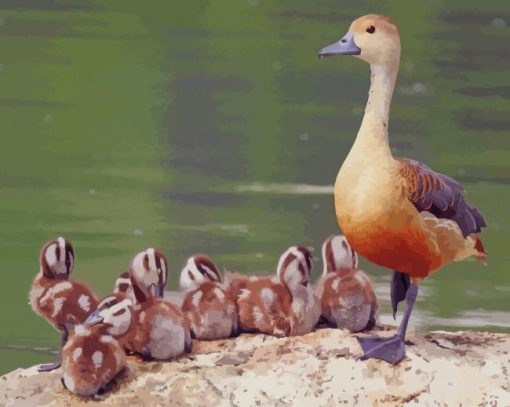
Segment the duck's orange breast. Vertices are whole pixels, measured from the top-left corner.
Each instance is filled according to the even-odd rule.
[[[395,229],[391,223],[391,218],[383,217],[378,221],[374,219],[363,223],[363,219],[355,221],[349,220],[342,216],[336,215],[339,225],[354,250],[370,261],[381,266],[408,274],[412,277],[423,278],[441,266],[441,255],[427,233],[421,228],[419,223],[410,218],[407,223]]]
[[[357,200],[349,199],[349,191],[335,190],[335,205],[337,220],[342,232],[347,238],[352,247],[356,252],[370,261],[384,267],[408,274],[413,277],[423,278],[441,266],[441,254],[432,236],[428,233],[418,212],[398,193],[398,189],[394,186],[385,188],[381,187],[361,195],[357,190]]]

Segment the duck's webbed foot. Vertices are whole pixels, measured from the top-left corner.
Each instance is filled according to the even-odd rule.
[[[371,358],[380,359],[392,364],[398,364],[405,356],[405,343],[403,338],[398,335],[390,337],[380,337],[376,336],[370,337],[359,337],[357,338],[364,352],[360,359],[365,360]]]
[[[405,300],[406,298],[407,307],[400,325],[398,329],[397,334],[391,337],[380,337],[376,336],[370,337],[359,337],[357,338],[364,352],[360,359],[364,360],[366,359],[373,358],[380,359],[392,364],[398,364],[405,356],[405,338],[408,324],[418,292],[418,286],[412,283],[406,291]]]
[[[38,371],[41,372],[49,372],[58,369],[61,365],[61,361],[59,360],[53,363],[43,364],[42,364],[38,367]]]

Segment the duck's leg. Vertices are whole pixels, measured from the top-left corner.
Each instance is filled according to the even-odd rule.
[[[402,273],[395,270],[392,277],[391,288],[391,300],[393,315],[394,319],[397,311],[398,304],[406,298],[406,293],[410,286],[410,278],[408,274]]]
[[[66,343],[68,338],[68,331],[66,327],[62,327],[64,328],[61,328],[61,338],[60,345],[59,354],[58,358],[56,362],[46,364],[42,364],[38,367],[38,371],[41,372],[48,372],[57,369],[61,366],[61,355],[62,349]]]
[[[418,285],[413,283],[410,286],[406,294],[406,302],[407,306],[401,323],[397,331],[397,334],[391,337],[377,337],[379,336],[361,338],[361,337],[357,338],[364,352],[360,359],[364,360],[366,359],[373,358],[380,359],[392,364],[398,364],[405,356],[405,337],[409,321],[418,292]]]

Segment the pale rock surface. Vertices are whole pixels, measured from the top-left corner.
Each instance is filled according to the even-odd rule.
[[[473,332],[410,334],[406,359],[396,367],[381,361],[359,361],[360,348],[354,336],[344,330],[323,329],[300,337],[279,339],[264,335],[242,335],[238,338],[220,341],[200,342],[194,341],[194,352],[175,361],[143,363],[135,357],[130,357],[128,371],[108,393],[98,398],[105,404],[115,406],[167,405],[178,406],[391,406],[397,405],[438,406],[510,406],[510,335]],[[33,367],[28,369],[19,369],[0,377],[0,404],[10,406],[69,406],[82,405],[90,401],[70,394],[60,383],[61,369],[51,373],[40,373]]]

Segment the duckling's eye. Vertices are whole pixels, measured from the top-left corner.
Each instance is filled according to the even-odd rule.
[[[375,27],[373,25],[369,26],[366,30],[366,32],[371,33],[369,34],[373,34],[375,31]]]

